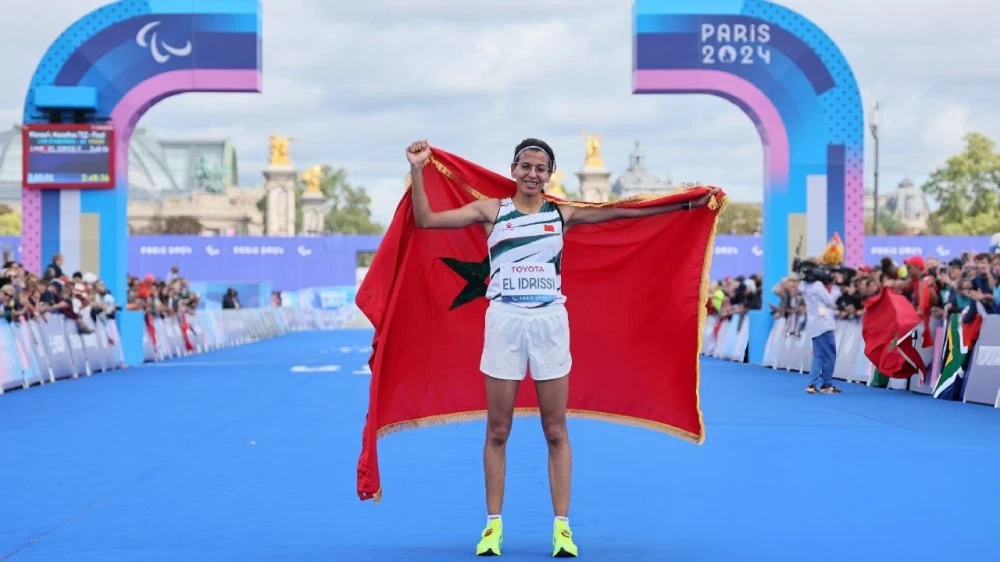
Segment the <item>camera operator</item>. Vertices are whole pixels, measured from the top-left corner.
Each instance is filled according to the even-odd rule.
[[[828,268],[811,262],[796,263],[795,269],[802,277],[799,287],[806,304],[806,331],[812,342],[812,363],[810,372],[813,377],[807,388],[807,393],[838,394],[843,392],[832,384],[833,375],[836,361],[836,340],[835,336],[837,309],[836,301],[841,297],[840,288],[834,284],[834,276],[843,279],[843,273],[835,272]]]

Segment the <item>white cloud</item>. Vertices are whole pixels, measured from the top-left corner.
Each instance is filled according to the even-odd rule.
[[[623,170],[635,141],[640,141],[654,172],[678,182],[699,180],[723,186],[738,200],[761,199],[762,155],[759,136],[751,121],[730,103],[705,96],[631,95],[631,3],[617,0],[515,0],[463,3],[452,0],[371,0],[364,2],[305,0],[264,1],[264,91],[260,94],[190,94],[164,100],[139,123],[162,137],[228,137],[237,147],[241,177],[246,184],[258,185],[271,131],[293,136],[292,156],[301,167],[321,162],[348,168],[351,182],[369,187],[378,220],[389,220],[400,197],[406,166],[401,150],[410,140],[422,137],[504,174],[514,145],[528,135],[551,141],[572,188],[583,157],[583,131],[602,133],[606,163],[616,172]],[[780,3],[799,11],[826,31],[845,53],[861,86],[866,111],[879,99],[884,107],[881,152],[882,190],[907,174],[918,181],[960,147],[963,134],[976,129],[1000,139],[1000,109],[993,98],[1000,85],[1000,37],[992,29],[1000,17],[1000,6],[975,0],[953,0],[946,5],[928,0],[845,0],[831,4],[809,0],[785,0]],[[5,78],[0,94],[0,126],[19,120],[30,75],[52,40],[84,12],[105,4],[107,0],[46,0],[30,11],[7,9],[0,18]],[[866,183],[872,176],[871,138],[866,136]]]
[[[928,116],[930,118],[923,124],[920,139],[926,147],[949,153],[956,152],[962,148],[962,138],[970,128],[969,119],[971,112],[967,106],[953,103],[948,103],[937,112]]]

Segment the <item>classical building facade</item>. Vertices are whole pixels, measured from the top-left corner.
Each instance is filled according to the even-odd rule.
[[[130,201],[128,213],[129,228],[131,233],[138,234],[162,233],[168,221],[171,217],[193,217],[201,224],[201,235],[234,236],[264,234],[264,215],[258,208],[258,203],[265,194],[264,188],[227,187],[223,193],[192,192],[186,195],[171,195],[155,201]]]
[[[640,148],[640,144],[637,140],[629,157],[629,164],[625,171],[617,179],[612,186],[611,191],[620,198],[625,198],[638,195],[669,193],[675,189],[670,179],[662,180],[649,170],[646,163],[646,157]]]
[[[888,215],[900,224],[902,232],[895,233],[908,235],[926,233],[931,210],[927,196],[910,179],[906,178],[899,183],[896,191],[885,194],[880,194],[878,203],[880,216]],[[873,191],[866,189],[865,193],[864,208],[866,217],[874,217],[875,198]]]

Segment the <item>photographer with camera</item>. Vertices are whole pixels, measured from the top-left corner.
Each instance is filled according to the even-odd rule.
[[[832,384],[837,352],[835,335],[837,311],[837,301],[842,294],[838,284],[843,282],[850,272],[831,268],[813,261],[800,262],[797,258],[792,269],[801,276],[799,287],[806,304],[806,332],[812,340],[812,362],[810,371],[812,379],[807,388],[807,393],[838,394],[843,392]]]

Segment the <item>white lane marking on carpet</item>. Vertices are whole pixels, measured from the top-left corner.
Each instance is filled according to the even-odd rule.
[[[335,372],[340,370],[340,365],[306,366],[299,365],[291,367],[291,372],[305,373],[314,372]]]

